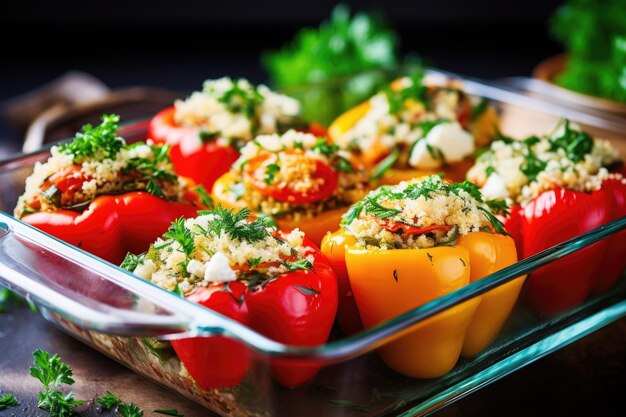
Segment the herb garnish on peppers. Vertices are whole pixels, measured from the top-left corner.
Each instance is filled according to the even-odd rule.
[[[402,183],[397,186],[383,186],[371,192],[363,199],[350,208],[343,218],[342,224],[346,230],[364,245],[386,247],[427,247],[454,244],[457,236],[480,230],[494,229],[497,233],[507,234],[501,223],[492,213],[506,211],[507,207],[503,200],[492,200],[484,201],[477,186],[469,182],[447,184],[438,176],[430,176],[425,179]]]
[[[73,141],[51,148],[52,155],[46,163],[36,163],[33,174],[27,179],[25,194],[20,197],[15,212],[18,217],[41,211],[50,211],[58,209],[83,210],[95,198],[100,195],[110,195],[142,190],[164,199],[175,201],[184,201],[185,186],[179,181],[168,156],[168,147],[151,145],[140,142],[129,145],[117,134],[119,127],[119,115],[104,115],[99,126],[85,125]]]

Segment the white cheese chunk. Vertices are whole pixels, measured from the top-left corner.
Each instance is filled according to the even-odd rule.
[[[235,271],[232,270],[229,265],[229,260],[223,252],[217,251],[206,264],[204,275],[204,279],[207,281],[216,283],[233,281],[237,279]]]
[[[188,263],[186,268],[187,272],[193,275],[198,277],[203,278],[205,273],[205,266],[203,263],[193,259],[191,259]]]
[[[506,187],[506,183],[502,177],[496,173],[492,173],[489,177],[481,190],[483,196],[486,200],[495,199],[504,199],[509,197],[508,192]]]
[[[136,275],[144,279],[149,280],[154,272],[157,270],[157,266],[153,261],[149,259],[145,259],[143,263],[138,265],[133,272]]]
[[[439,150],[447,163],[459,162],[474,152],[474,140],[472,136],[462,128],[458,122],[446,123],[437,125],[421,140],[417,144],[414,148],[409,158],[409,164],[414,167],[419,168],[438,168],[445,162],[436,156]]]

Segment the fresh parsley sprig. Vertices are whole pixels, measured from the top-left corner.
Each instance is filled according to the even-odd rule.
[[[73,141],[59,146],[61,152],[69,155],[73,155],[75,163],[81,163],[87,158],[93,157],[97,160],[101,160],[109,158],[113,159],[126,143],[116,135],[119,128],[120,115],[110,114],[101,116],[101,124],[94,126],[90,124],[84,125],[81,132],[77,133]]]
[[[106,395],[96,398],[96,401],[101,405],[103,410],[109,410],[117,406],[123,402],[120,398],[113,394],[109,391],[107,391]]]
[[[198,212],[202,215],[213,215],[212,219],[208,223],[208,228],[210,232],[219,237],[223,233],[228,234],[231,238],[242,241],[253,242],[262,240],[269,236],[268,225],[266,218],[261,218],[254,220],[249,219],[251,211],[246,208],[236,211],[219,206],[213,210],[203,210]]]
[[[123,417],[143,417],[143,411],[137,407],[134,403],[130,402],[132,403],[122,404],[117,407],[117,409],[118,413]]]
[[[30,368],[30,375],[40,381],[44,386],[44,391],[39,391],[39,396],[38,407],[47,410],[51,417],[68,417],[72,415],[77,407],[85,403],[83,400],[75,400],[72,391],[64,395],[58,390],[62,384],[73,385],[74,381],[71,368],[66,364],[55,354],[52,357],[48,352],[38,349],[33,354],[34,360],[33,367]]]
[[[185,217],[180,217],[173,222],[169,227],[167,232],[163,234],[163,237],[167,239],[171,239],[178,243],[181,247],[184,253],[187,257],[191,256],[191,255],[195,248],[194,240],[193,236],[191,232],[185,225]]]
[[[406,102],[411,99],[421,103],[425,106],[427,106],[429,101],[427,88],[424,84],[424,70],[420,69],[409,76],[410,84],[399,90],[395,90],[390,87],[385,88],[384,92],[387,98],[389,105],[389,110],[391,114],[397,113],[404,109]]]
[[[20,404],[19,403],[16,399],[13,394],[3,394],[5,395],[0,395],[0,411],[10,407],[18,406]]]

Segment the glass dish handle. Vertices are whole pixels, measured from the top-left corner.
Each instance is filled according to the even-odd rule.
[[[185,300],[177,295],[136,277],[116,266],[69,245],[20,221],[0,211],[0,284],[25,297],[50,314],[55,314],[85,329],[120,335],[172,337],[181,337],[200,334],[205,335],[222,334],[245,340],[250,338],[251,330],[216,313]]]

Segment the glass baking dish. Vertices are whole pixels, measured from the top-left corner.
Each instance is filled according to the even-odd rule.
[[[626,228],[626,217],[565,242],[366,331],[347,337],[335,328],[328,344],[306,348],[285,345],[267,338],[236,322],[181,298],[110,264],[41,232],[13,218],[10,214],[35,163],[48,158],[47,148],[34,153],[16,156],[0,161],[0,250],[0,283],[34,301],[46,317],[72,335],[132,369],[182,394],[221,416],[342,416],[421,415],[429,413],[621,317],[626,315],[626,276],[606,293],[594,296],[576,308],[553,317],[538,316],[525,303],[524,292],[507,323],[493,344],[471,359],[460,359],[452,371],[437,379],[414,379],[402,376],[389,369],[379,357],[378,350],[422,324],[435,315],[480,295]],[[487,98],[500,114],[502,131],[515,137],[546,132],[564,115],[595,135],[609,139],[626,155],[626,127],[612,120],[571,110],[472,80],[463,79],[462,84],[467,93]],[[216,335],[232,338],[249,347],[254,360],[244,382],[235,388],[204,390],[195,384],[165,341],[175,338]],[[323,367],[313,382],[296,389],[283,388],[271,378],[271,363],[277,360]],[[125,126],[123,134],[129,141],[144,139],[146,122],[137,122]],[[431,71],[428,75],[432,82],[446,81],[452,75]]]

